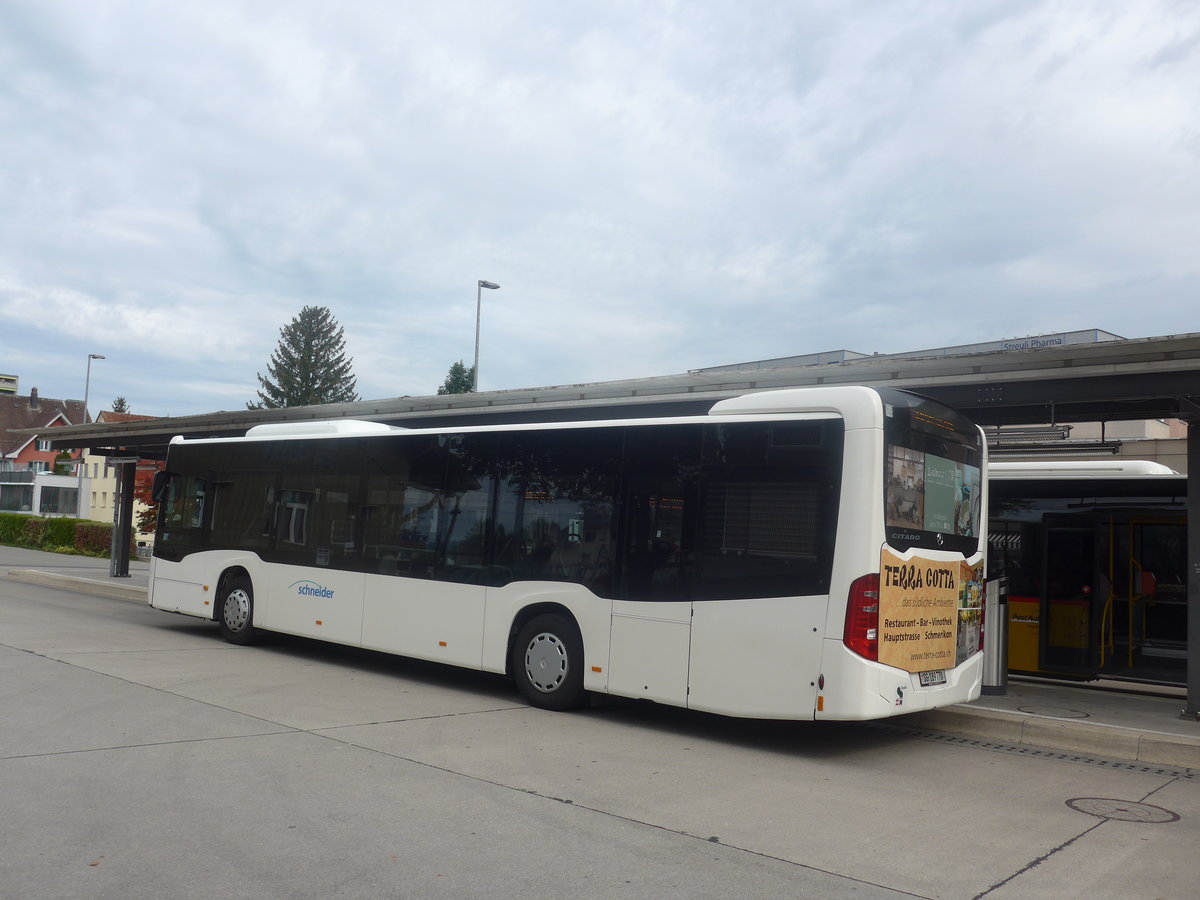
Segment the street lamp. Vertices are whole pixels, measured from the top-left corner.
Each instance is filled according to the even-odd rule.
[[[500,285],[486,280],[479,280],[477,283],[477,308],[476,323],[474,364],[472,372],[473,376],[472,383],[472,391],[477,393],[478,387],[478,376],[480,329],[481,297],[481,291],[485,288],[493,290],[500,288]]]
[[[82,450],[77,465],[77,518],[84,519],[84,467]],[[106,359],[105,355],[93,354],[88,354],[83,409],[83,420],[82,424],[86,424],[88,420],[88,400],[90,388],[90,371],[92,360],[97,359]]]
[[[88,354],[87,367],[87,372],[85,382],[84,407],[83,412],[83,424],[86,424],[88,420],[88,399],[90,387],[90,370],[92,360],[106,359],[106,356],[97,354]]]

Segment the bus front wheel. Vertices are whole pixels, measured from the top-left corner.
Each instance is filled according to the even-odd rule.
[[[230,579],[218,603],[218,619],[221,635],[226,641],[236,644],[246,645],[254,643],[260,636],[258,629],[253,626],[253,589],[249,578],[240,576]]]
[[[583,685],[583,642],[575,623],[558,614],[543,614],[533,618],[520,629],[512,650],[511,671],[519,691],[530,704],[539,708],[558,711],[578,708],[584,705],[586,694]]]

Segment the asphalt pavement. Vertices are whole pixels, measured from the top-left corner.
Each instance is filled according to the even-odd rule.
[[[971,703],[891,719],[897,725],[987,741],[996,741],[1070,753],[1092,755],[1200,770],[1200,722],[1181,717],[1186,697],[1183,688],[1138,686],[1117,682],[1076,683],[1012,677],[1001,694],[988,694]],[[110,577],[108,560],[0,546],[0,570],[8,579],[145,604],[151,564],[144,560],[131,561],[128,577]]]

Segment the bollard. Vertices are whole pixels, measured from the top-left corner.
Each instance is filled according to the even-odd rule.
[[[984,611],[984,668],[981,692],[986,695],[1001,695],[1007,693],[1008,651],[1008,589],[1006,576],[999,576],[988,581],[985,592]]]

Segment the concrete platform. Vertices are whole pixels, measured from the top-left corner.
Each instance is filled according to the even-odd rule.
[[[27,583],[41,584],[95,595],[146,602],[150,568],[149,560],[130,560],[128,577],[109,577],[110,559],[54,553],[0,545],[0,569],[9,578]]]
[[[1047,680],[1012,678],[1004,695],[986,695],[973,702],[905,717],[899,722],[921,728],[1011,743],[1200,770],[1200,722],[1180,717],[1187,696],[1182,688],[1145,688],[1114,682],[1060,683]]]
[[[1003,694],[986,695],[972,703],[904,716],[893,720],[896,725],[1042,748],[1200,770],[1200,722],[1180,717],[1187,697],[1183,688],[1155,688],[1115,682],[1075,683],[1013,677]],[[110,578],[109,561],[0,546],[0,568],[8,578],[86,594],[146,603],[150,563],[132,560],[128,578]]]

